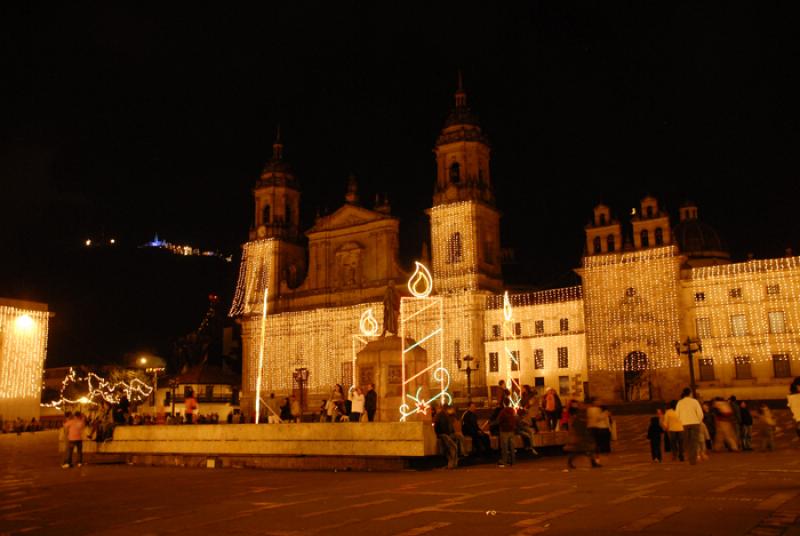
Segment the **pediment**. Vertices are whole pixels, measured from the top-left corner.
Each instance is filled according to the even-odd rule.
[[[307,237],[320,232],[326,232],[364,225],[384,220],[392,220],[392,217],[385,214],[354,205],[344,205],[333,213],[327,216],[320,218],[311,229],[306,232]]]

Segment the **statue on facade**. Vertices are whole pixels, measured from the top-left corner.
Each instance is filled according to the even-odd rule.
[[[394,281],[390,281],[386,289],[383,301],[383,331],[381,336],[385,337],[387,332],[392,334],[397,335],[399,331],[400,296],[394,286]]]

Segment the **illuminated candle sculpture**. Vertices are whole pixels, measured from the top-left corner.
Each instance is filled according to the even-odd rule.
[[[400,422],[405,421],[414,414],[426,414],[433,403],[437,401],[441,404],[452,403],[452,397],[448,391],[450,383],[450,375],[444,364],[444,309],[442,297],[431,297],[433,286],[433,280],[429,271],[423,264],[416,262],[414,272],[408,282],[408,289],[412,296],[401,298],[400,333],[402,344],[401,371],[401,391]],[[416,347],[423,347],[427,350],[428,364],[419,371],[415,365],[414,370],[409,370],[407,357]],[[438,384],[438,391],[428,397],[423,394],[425,384],[418,386],[413,393],[407,392],[432,369],[433,378]]]

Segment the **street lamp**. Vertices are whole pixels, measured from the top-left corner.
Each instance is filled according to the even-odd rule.
[[[149,355],[140,355],[136,360],[136,364],[147,374],[153,374],[153,387],[152,396],[153,394],[152,404],[154,408],[154,414],[157,410],[158,404],[157,382],[158,374],[166,370],[166,364],[163,359],[157,356]]]
[[[471,403],[471,372],[479,370],[479,364],[472,356],[468,355],[462,358],[458,364],[460,370],[461,366],[461,361],[466,362],[466,367],[464,370],[467,376],[467,380],[468,402]],[[477,362],[474,368],[470,368],[470,363],[473,361]]]
[[[696,398],[697,396],[694,369],[693,354],[702,352],[701,340],[693,340],[687,336],[686,342],[675,342],[675,348],[678,355],[687,355],[688,359],[690,378],[690,387],[692,391],[692,396]],[[685,345],[686,350],[682,350]]]
[[[305,410],[304,385],[307,381],[309,376],[309,372],[307,368],[303,367],[299,367],[301,368],[296,368],[293,374],[293,378],[297,383],[299,387],[300,395],[300,405],[302,410]]]

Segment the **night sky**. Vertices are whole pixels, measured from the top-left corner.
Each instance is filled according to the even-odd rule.
[[[587,2],[569,6],[561,2],[449,3],[287,2],[252,11],[233,11],[230,5],[37,4],[0,8],[3,114],[0,124],[0,177],[2,181],[0,296],[46,300],[55,312],[49,364],[110,360],[143,344],[161,352],[167,338],[185,332],[201,321],[208,292],[231,295],[237,266],[212,259],[152,260],[135,247],[154,236],[237,255],[252,220],[251,189],[270,154],[277,124],[302,189],[302,216],[308,228],[317,212],[330,213],[342,204],[348,174],[356,173],[365,205],[379,192],[388,192],[394,214],[401,218],[401,253],[405,264],[420,253],[435,176],[433,146],[452,103],[458,69],[462,70],[469,101],[492,143],[492,173],[498,205],[503,214],[502,241],[525,266],[524,280],[535,288],[571,284],[583,250],[583,229],[596,202],[604,201],[623,219],[647,192],[657,197],[673,215],[686,198],[699,203],[701,219],[718,229],[736,259],[780,256],[788,246],[799,252],[798,181],[800,44],[793,14],[726,3]],[[115,251],[86,251],[83,241],[116,238]]]

